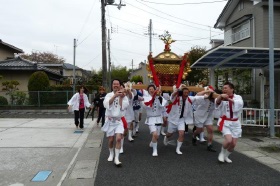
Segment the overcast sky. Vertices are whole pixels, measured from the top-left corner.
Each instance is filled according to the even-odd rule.
[[[168,30],[171,34],[173,39],[177,41],[171,45],[171,50],[179,55],[182,55],[194,46],[210,48],[210,34],[212,39],[223,39],[223,31],[212,28],[216,22],[227,1],[218,0],[127,0],[121,0],[125,5],[120,10],[115,6],[106,6],[106,21],[107,29],[112,29],[111,38],[111,60],[114,65],[126,66],[130,69],[134,60],[134,70],[140,62],[146,60],[149,53],[149,43],[148,30],[149,20],[152,19],[154,36],[152,43],[153,57],[164,50],[164,45],[158,36],[164,33],[164,30]],[[26,53],[30,53],[34,51],[44,52],[48,51],[66,59],[66,62],[73,64],[73,42],[74,38],[78,39],[78,45],[76,51],[76,65],[82,68],[89,70],[94,69],[99,70],[102,65],[101,42],[101,5],[100,0],[0,0],[0,39],[21,49]],[[114,1],[119,4],[119,0]]]

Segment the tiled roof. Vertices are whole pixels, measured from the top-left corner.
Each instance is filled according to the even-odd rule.
[[[68,63],[64,63],[63,66],[65,69],[73,69],[74,65]],[[82,69],[79,67],[75,66],[75,69]]]
[[[34,62],[24,59],[20,57],[15,58],[6,60],[0,61],[0,70],[33,70],[35,71],[40,70],[44,71],[61,76],[59,72],[56,71],[43,66],[43,65],[38,64]]]

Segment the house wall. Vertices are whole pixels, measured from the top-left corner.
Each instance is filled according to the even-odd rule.
[[[269,11],[268,6],[263,6],[263,28],[262,26],[263,32],[262,38],[263,42],[263,46],[266,48],[269,48]],[[274,47],[276,48],[280,48],[280,7],[276,6],[274,8]]]
[[[8,48],[2,45],[0,45],[0,61],[3,60],[5,60],[9,57],[14,57],[14,53],[7,49]]]
[[[28,91],[28,83],[29,77],[30,77],[32,73],[29,71],[21,71],[19,74],[19,71],[1,71],[1,75],[4,77],[0,80],[1,89],[2,91],[3,85],[2,87],[2,82],[7,81],[15,80],[19,82],[18,90],[19,89],[21,91]]]
[[[141,64],[140,68],[134,71],[130,76],[130,78],[134,76],[142,76],[143,78],[143,84],[147,85],[150,84],[150,79],[148,77],[148,71],[146,69],[146,64],[142,63],[144,64]]]
[[[252,47],[269,48],[269,19],[268,15],[269,11],[268,6],[253,5],[253,2],[249,0],[244,0],[244,9],[238,11],[238,4],[235,8],[233,12],[226,22],[226,25],[232,23],[240,18],[245,15],[252,14],[253,18],[250,21],[250,38],[242,40],[232,44],[232,46],[241,47]],[[253,87],[252,92],[251,99],[256,99],[260,101],[260,102],[264,101],[265,108],[269,108],[269,100],[267,96],[264,100],[260,100],[261,89],[260,85],[261,81],[259,74],[262,71],[259,69],[255,69],[255,74],[253,69],[252,72],[254,76],[252,80],[255,87]],[[280,48],[280,7],[275,5],[274,10],[274,48]],[[280,90],[280,71],[276,70],[274,79],[275,83],[275,100],[276,104],[275,107],[280,108],[280,98],[279,94]],[[266,71],[265,76],[266,81],[264,85],[269,88],[269,75],[268,70],[264,70]],[[237,25],[232,24],[224,28],[225,32],[231,29]]]
[[[63,76],[66,77],[73,77],[73,69],[69,69],[68,71],[68,69],[64,69],[63,72]],[[82,77],[82,71],[78,69],[76,69],[75,72],[76,76]]]
[[[19,74],[19,71],[2,71],[0,72],[3,77],[0,81],[0,85],[1,87],[0,91],[2,91],[3,85],[2,87],[2,82],[7,81],[15,80],[19,82],[18,89],[20,91],[28,91],[28,83],[29,79],[33,72],[31,71],[23,71],[21,70]],[[50,85],[56,85],[57,83],[56,81],[52,80],[50,80]]]

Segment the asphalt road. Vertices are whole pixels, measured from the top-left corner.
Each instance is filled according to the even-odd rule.
[[[230,164],[222,164],[217,161],[218,153],[208,152],[206,149],[206,144],[200,144],[197,146],[192,146],[191,141],[191,129],[189,134],[185,135],[185,140],[181,149],[184,155],[178,155],[174,152],[176,147],[172,145],[163,146],[163,136],[160,137],[158,144],[158,157],[152,157],[152,149],[148,146],[151,139],[148,127],[144,125],[142,120],[138,136],[132,143],[125,139],[124,149],[125,153],[120,156],[120,161],[124,164],[121,168],[115,166],[112,162],[108,162],[107,159],[109,154],[107,145],[108,139],[104,138],[95,182],[94,186],[107,186],[112,185],[117,186],[132,185],[139,186],[143,185],[147,186],[152,185],[170,186],[175,185],[213,185],[217,186],[222,185],[255,186],[264,185],[275,186],[280,185],[280,173],[252,159],[235,151],[230,157],[234,163]],[[222,145],[214,142],[214,146],[218,151]],[[176,140],[177,135],[172,138]]]

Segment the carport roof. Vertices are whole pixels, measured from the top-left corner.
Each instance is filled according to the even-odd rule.
[[[191,68],[268,68],[269,64],[269,48],[264,48],[242,47],[226,47],[222,46],[224,47],[219,47],[212,50],[207,53],[199,59],[193,64],[192,63]],[[280,69],[280,48],[274,48],[274,64],[275,64],[274,68],[276,68]]]

